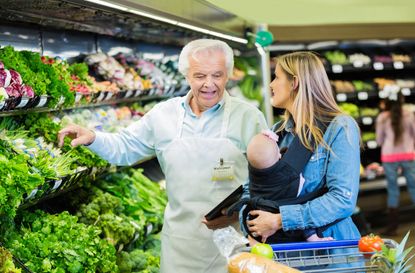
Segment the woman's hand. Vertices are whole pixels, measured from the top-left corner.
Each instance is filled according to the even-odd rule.
[[[255,219],[247,221],[247,225],[250,232],[257,235],[262,237],[262,242],[265,242],[267,238],[275,233],[282,228],[282,222],[281,215],[263,211],[259,210],[254,210],[250,212],[250,216],[257,216]]]

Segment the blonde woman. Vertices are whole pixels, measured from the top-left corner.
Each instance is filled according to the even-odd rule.
[[[342,113],[335,101],[330,84],[322,63],[316,55],[310,52],[297,52],[280,56],[277,60],[275,72],[275,78],[270,85],[272,92],[272,106],[285,109],[285,113],[282,122],[276,124],[272,129],[278,132],[284,131],[285,135],[279,147],[288,147],[296,135],[303,145],[313,152],[303,171],[305,182],[300,196],[326,188],[321,195],[314,199],[301,204],[285,205],[279,207],[280,213],[273,213],[260,210],[254,210],[249,213],[255,219],[246,221],[249,231],[266,239],[281,230],[287,233],[294,230],[301,230],[326,226],[320,235],[326,237],[331,237],[335,239],[356,239],[360,237],[359,232],[351,218],[357,201],[359,184],[360,148],[359,130],[355,121],[349,116]]]

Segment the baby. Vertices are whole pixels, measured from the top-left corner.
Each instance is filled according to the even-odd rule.
[[[257,190],[254,192],[258,192],[261,188],[265,192],[268,185],[275,183],[281,184],[281,190],[277,191],[278,195],[272,195],[272,201],[277,201],[283,199],[298,197],[304,184],[304,179],[301,173],[298,185],[293,186],[290,179],[290,174],[284,175],[279,174],[280,177],[276,177],[273,166],[281,159],[281,153],[277,143],[278,137],[272,130],[265,130],[260,134],[254,136],[247,147],[247,157],[249,164],[250,182]],[[324,238],[318,237],[315,229],[307,229],[303,231],[304,237],[307,241],[323,241],[332,240],[332,237]],[[255,193],[251,192],[250,191],[251,197],[255,197]],[[274,181],[277,179],[284,180],[282,181]]]

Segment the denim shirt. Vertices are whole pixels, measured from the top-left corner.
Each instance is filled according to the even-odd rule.
[[[314,228],[326,225],[338,219],[345,219],[328,228],[323,234],[325,237],[330,236],[336,240],[347,239],[355,239],[360,238],[360,234],[350,217],[354,211],[357,201],[359,186],[360,150],[360,143],[359,130],[357,124],[351,117],[344,115],[340,115],[333,119],[326,131],[323,138],[331,150],[319,145],[317,149],[305,167],[303,174],[305,181],[303,188],[300,195],[314,191],[326,185],[328,189],[328,192],[317,198],[302,205],[298,204],[292,205],[281,206],[280,211],[282,219],[282,227],[284,231]],[[282,141],[281,147],[287,146],[293,139],[294,135],[288,132]],[[292,128],[292,123],[286,126],[285,130],[290,132]]]

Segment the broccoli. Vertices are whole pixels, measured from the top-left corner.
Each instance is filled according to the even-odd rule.
[[[131,224],[132,219],[121,213],[122,209],[121,202],[119,198],[95,188],[92,200],[89,204],[83,204],[77,214],[80,222],[91,225],[95,225],[103,231],[103,237],[114,246],[120,245],[121,249],[124,245],[129,243],[134,238],[135,228],[133,224]]]
[[[117,256],[117,264],[121,273],[130,273],[134,272],[147,273],[154,273],[159,272],[160,261],[159,257],[154,256],[148,252],[144,251],[140,249],[136,249],[131,252],[127,252],[121,251]]]

